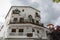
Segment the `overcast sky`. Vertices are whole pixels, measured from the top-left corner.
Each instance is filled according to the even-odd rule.
[[[41,14],[41,22],[45,24],[47,24],[52,23],[56,25],[60,25],[60,10],[59,6],[60,8],[60,3],[53,3],[52,0],[0,0],[0,25],[5,22],[3,21],[6,19],[4,19],[6,15],[9,10],[9,9],[12,5],[16,6],[20,6],[24,5],[27,6],[25,5],[30,6],[31,6],[41,11],[40,16]]]

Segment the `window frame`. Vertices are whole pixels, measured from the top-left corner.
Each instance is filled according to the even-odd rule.
[[[16,29],[11,29],[11,32],[16,32]]]
[[[32,28],[32,32],[35,32],[34,28],[33,30]]]
[[[36,11],[35,16],[35,17],[39,17],[40,18],[39,12],[38,14]]]
[[[27,37],[33,37],[33,33],[27,33]]]
[[[24,29],[19,29],[18,32],[24,32]]]
[[[37,33],[39,33],[39,30],[37,30]]]
[[[36,20],[36,24],[39,24],[39,21]]]
[[[13,21],[16,22],[17,22],[18,18],[13,18]]]
[[[21,23],[25,22],[24,21],[24,18],[20,18],[19,21]]]

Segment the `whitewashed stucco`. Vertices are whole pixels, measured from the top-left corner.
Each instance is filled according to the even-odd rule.
[[[41,37],[43,39],[47,39],[46,30],[46,28],[39,26],[29,23],[28,25],[28,23],[24,24],[25,23],[21,24],[9,24],[11,20],[12,23],[14,18],[18,18],[18,21],[16,22],[19,22],[19,18],[24,17],[24,19],[27,19],[26,21],[28,20],[28,17],[28,15],[32,15],[33,19],[35,20],[39,20],[40,21],[42,19],[40,18],[35,18],[35,13],[38,12],[36,13],[40,14],[40,10],[39,12],[38,10],[33,8],[29,6],[12,6],[9,11],[8,14],[5,19],[4,26],[0,33],[0,35],[4,37],[5,38],[29,38],[29,37],[26,36],[27,33],[33,33],[33,37],[30,38],[34,38],[40,38]],[[16,33],[17,34],[18,33],[18,29],[22,29],[20,28],[24,29],[23,35],[24,34],[23,36],[16,35],[14,36],[9,35],[10,32],[11,34],[11,29],[14,28],[17,30]],[[12,14],[12,10],[15,10],[16,9],[20,10],[20,15],[16,14]],[[36,30],[34,31],[36,32],[32,32],[32,29]],[[39,33],[37,33],[37,30],[39,30]],[[24,12],[21,11],[24,9]],[[42,22],[40,22],[40,23],[41,23]]]

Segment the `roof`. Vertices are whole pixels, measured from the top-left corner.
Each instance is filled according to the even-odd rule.
[[[8,15],[10,11],[13,7],[20,7],[31,8],[39,12],[40,12],[40,11],[30,6],[11,6],[11,7],[7,14],[5,18],[5,20]]]
[[[55,26],[53,24],[49,24],[46,26],[52,26],[50,25]]]

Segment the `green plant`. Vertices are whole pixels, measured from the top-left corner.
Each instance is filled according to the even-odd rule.
[[[53,0],[53,2],[59,3],[60,1],[60,0]]]

